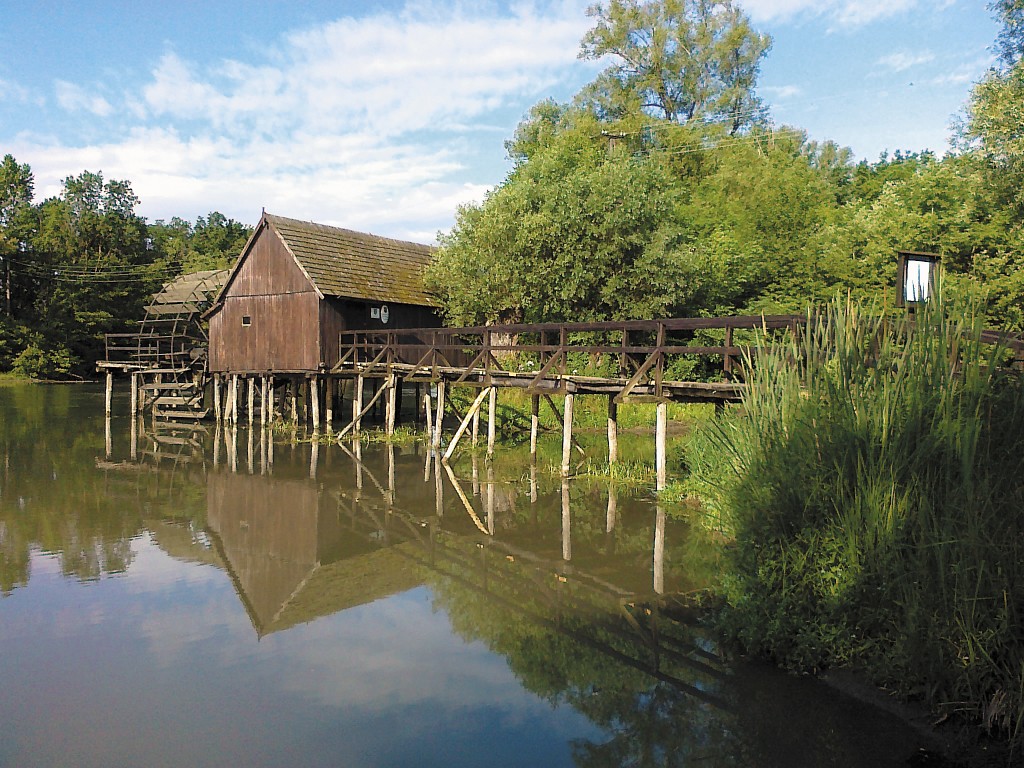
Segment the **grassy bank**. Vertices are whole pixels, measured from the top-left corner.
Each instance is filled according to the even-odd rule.
[[[876,682],[925,701],[941,713],[959,713],[1021,746],[1024,735],[1024,645],[1020,636],[1024,609],[1024,401],[1019,375],[998,366],[1000,351],[979,342],[980,325],[967,313],[920,312],[915,325],[878,319],[851,303],[836,301],[822,314],[814,331],[785,349],[765,350],[751,376],[745,403],[720,422],[709,422],[694,433],[688,447],[689,490],[702,498],[708,524],[735,539],[722,589],[726,603],[720,626],[749,650],[801,671],[848,665],[867,671]]]

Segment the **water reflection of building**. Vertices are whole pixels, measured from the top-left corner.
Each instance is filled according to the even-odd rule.
[[[333,498],[310,480],[211,472],[207,488],[207,522],[257,633],[264,635],[416,587],[423,579],[407,558],[343,525]]]

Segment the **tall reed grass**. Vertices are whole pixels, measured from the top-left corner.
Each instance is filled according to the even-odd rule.
[[[726,602],[721,626],[750,651],[772,656],[785,666],[805,670],[848,664],[867,670],[878,682],[925,700],[941,712],[960,712],[1009,738],[1018,751],[1024,742],[1024,395],[1019,375],[1000,365],[1005,351],[980,341],[980,318],[971,311],[936,304],[910,320],[883,318],[850,301],[837,299],[809,322],[809,330],[783,347],[756,349],[743,404],[719,422],[698,428],[688,448],[689,486],[701,496],[709,524],[735,539],[722,588]]]

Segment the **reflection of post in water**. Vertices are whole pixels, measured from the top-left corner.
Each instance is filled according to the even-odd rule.
[[[487,516],[487,527],[489,534],[493,536],[495,532],[495,485],[493,464],[488,462],[487,469],[487,508],[486,512]]]
[[[271,475],[273,473],[274,459],[274,449],[275,443],[273,437],[273,430],[268,430],[267,438],[268,442],[267,447],[267,459],[268,471]]]
[[[530,466],[530,500],[532,505],[536,505],[538,498],[538,483],[537,472],[536,457],[532,455]]]
[[[617,485],[613,482],[609,482],[608,500],[606,518],[606,533],[612,533],[616,527],[617,509]]]
[[[112,456],[112,442],[111,419],[111,413],[108,405],[105,415],[105,451],[106,459],[110,460]],[[108,379],[110,378],[110,374],[108,372]]]
[[[356,484],[357,498],[360,498],[363,487],[363,468],[362,459],[361,440],[357,437],[353,440],[354,456],[356,460]]]
[[[394,444],[389,442],[387,445],[388,469],[388,481],[387,488],[386,503],[390,513],[390,508],[394,503],[396,480],[396,461],[395,448]]]
[[[570,500],[569,484],[567,480],[563,479],[561,486],[561,507],[562,529],[562,557],[566,562],[571,561],[571,523]]]
[[[264,428],[260,428],[260,475],[267,475],[268,464],[267,445],[267,437],[268,431]]]
[[[315,480],[317,475],[319,452],[319,441],[314,438],[311,442],[311,452],[309,474],[310,479]]]
[[[664,553],[666,516],[664,508],[658,504],[656,511],[653,563],[653,590],[659,595],[664,594]]]
[[[248,430],[247,441],[247,470],[250,475],[254,474],[254,438],[255,440],[254,432],[250,422],[250,426]]]
[[[480,519],[457,479],[450,465],[446,463],[440,463],[436,469],[440,480],[440,468],[442,465],[446,473],[459,498],[475,526],[483,533],[490,535],[491,531],[483,523]]]
[[[475,453],[472,456],[472,488],[474,497],[478,497],[480,494],[480,488],[478,464],[478,459]]]
[[[233,422],[228,431],[230,435],[230,439],[231,443],[229,453],[230,468],[232,473],[237,473],[238,469],[238,452],[237,443],[238,431]]]
[[[130,457],[132,461],[136,461],[138,458],[139,421],[139,415],[133,411],[131,417],[130,444]]]
[[[213,444],[213,464],[216,468],[220,463],[220,446],[222,438],[222,433],[221,422],[219,419],[216,423]]]
[[[442,465],[440,455],[435,453],[434,458],[435,497],[435,510],[438,518],[443,517],[444,498],[443,485],[441,474],[441,469]]]

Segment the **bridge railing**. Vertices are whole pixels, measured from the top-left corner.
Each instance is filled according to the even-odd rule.
[[[797,331],[806,321],[805,315],[752,315],[715,318],[680,318],[613,322],[516,324],[455,328],[432,328],[343,331],[339,336],[340,358],[333,370],[358,369],[368,376],[397,364],[412,369],[414,374],[434,377],[459,371],[457,383],[473,377],[514,374],[533,376],[535,384],[546,378],[586,375],[588,370],[596,370],[598,378],[621,379],[627,393],[641,381],[650,381],[660,395],[660,386],[684,358],[703,360],[708,367],[720,367],[723,376],[732,377],[738,370],[737,362],[747,347],[736,342],[735,332],[752,329]]]

